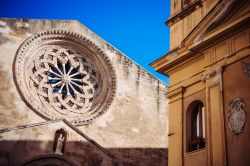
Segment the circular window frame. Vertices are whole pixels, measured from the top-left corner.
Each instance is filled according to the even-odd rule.
[[[64,30],[48,30],[33,35],[23,42],[17,50],[13,65],[14,79],[18,90],[21,96],[30,108],[31,108],[40,115],[47,119],[54,120],[62,119],[66,119],[74,125],[81,125],[88,124],[100,116],[107,111],[113,100],[115,95],[116,89],[116,74],[111,62],[109,58],[100,47],[93,42],[87,38],[77,33]],[[80,114],[77,116],[62,116],[57,112],[48,109],[32,95],[31,91],[28,84],[27,71],[27,65],[34,55],[36,51],[43,47],[51,45],[57,45],[71,47],[85,54],[89,58],[93,61],[98,68],[101,76],[102,82],[100,83],[103,87],[102,91],[103,99],[99,97],[98,103],[88,114]]]

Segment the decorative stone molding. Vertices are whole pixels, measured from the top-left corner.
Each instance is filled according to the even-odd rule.
[[[244,125],[246,121],[246,114],[244,110],[245,104],[243,102],[242,98],[234,98],[230,103],[228,110],[228,126],[232,132],[234,134],[238,134],[242,133],[242,130]]]
[[[229,1],[222,1],[222,5],[226,8],[231,8],[231,10],[228,10],[225,14],[224,12],[220,12],[222,13],[221,17],[217,17],[221,19],[217,20],[216,20],[208,27],[206,31],[209,32],[216,28],[217,27],[223,24],[224,24],[230,20],[230,18],[232,18],[237,12],[245,3],[246,2],[248,1],[246,0],[241,0],[239,1],[233,0]]]
[[[235,25],[229,29],[222,32],[217,35],[216,35],[209,39],[198,44],[192,48],[191,47],[190,51],[195,52],[202,52],[212,47],[229,38],[241,32],[250,27],[250,19],[247,19],[243,21],[236,25]]]
[[[185,87],[182,86],[174,90],[168,91],[167,96],[169,99],[173,98],[177,96],[183,97],[182,96],[185,90]]]
[[[221,74],[223,71],[223,66],[222,66],[220,67],[219,67],[212,71],[205,72],[201,77],[201,81],[204,82],[210,78],[217,75],[221,75]]]
[[[250,78],[250,63],[242,62],[241,63],[243,74],[249,78]]]
[[[197,0],[191,3],[188,3],[188,5],[183,6],[181,11],[169,17],[168,21],[166,21],[166,25],[171,26],[180,20],[184,18],[200,7],[204,6],[203,5],[203,4],[202,0]]]
[[[34,35],[29,38],[21,45],[16,54],[14,65],[14,77],[19,91],[28,104],[36,111],[45,117],[52,120],[59,119],[66,119],[75,125],[81,125],[89,123],[104,113],[110,105],[114,97],[116,88],[116,75],[113,67],[109,59],[100,48],[87,38],[76,33],[63,30],[49,30]]]

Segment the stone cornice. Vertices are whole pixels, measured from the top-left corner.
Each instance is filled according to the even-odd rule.
[[[247,19],[243,20],[239,23],[230,27],[229,28],[214,36],[213,36],[205,41],[202,42],[193,47],[189,48],[189,52],[188,50],[185,54],[180,55],[180,53],[179,56],[175,58],[174,57],[170,60],[166,57],[170,54],[167,54],[159,59],[152,63],[151,62],[152,65],[158,72],[163,73],[168,75],[169,71],[173,69],[173,66],[177,66],[178,64],[183,63],[188,59],[191,59],[196,55],[202,52],[207,49],[212,47],[217,44],[231,37],[232,36],[237,34],[250,27],[250,18],[248,17]],[[180,47],[174,51],[178,54],[182,49],[182,47]],[[163,64],[159,67],[154,67],[158,64]]]
[[[182,94],[184,91],[184,87],[182,86],[174,90],[168,91],[167,97],[170,98],[171,98],[178,95]]]
[[[207,32],[211,31],[215,28],[218,27],[223,24],[229,21],[230,17],[231,19],[235,14],[242,6],[247,0],[241,0],[239,1],[235,1],[231,4],[233,5],[230,5],[230,9],[229,11],[231,12],[227,12],[223,15],[223,19],[219,20],[221,21],[215,22],[208,27]]]
[[[194,40],[201,39],[201,37],[202,37],[213,31],[222,24],[223,24],[229,21],[229,20],[240,8],[246,1],[247,0],[232,0],[234,1],[230,3],[226,11],[221,11],[225,6],[226,1],[224,1],[220,0],[213,8],[203,19],[187,36],[181,43],[181,45],[185,45],[186,46],[191,44],[189,43],[193,43]],[[222,29],[225,27],[221,28]]]
[[[248,18],[237,24],[216,35],[211,37],[211,38],[204,41],[197,45],[189,49],[192,51],[198,51],[200,52],[212,47],[217,44],[237,34],[250,27],[250,19],[248,16]]]
[[[158,71],[158,69],[164,66],[165,61],[168,61],[166,60],[172,56],[170,55],[174,55],[178,49],[178,47],[177,47],[173,49],[172,49],[169,51],[163,56],[149,64],[151,66],[156,70]]]
[[[184,18],[195,10],[200,7],[202,7],[203,3],[203,1],[201,0],[197,0],[193,2],[183,8],[182,9],[182,10],[173,15],[172,14],[166,22],[165,21],[166,25],[170,26],[182,19]]]

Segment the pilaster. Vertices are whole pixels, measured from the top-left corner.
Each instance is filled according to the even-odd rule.
[[[182,126],[183,122],[183,96],[184,88],[180,87],[176,89],[169,92],[168,93],[167,97],[169,98],[169,144],[169,162],[168,166],[182,166],[183,164],[183,140],[182,142],[183,134],[183,130]]]
[[[212,71],[208,72],[204,74],[201,80],[206,83],[206,98],[207,114],[206,119],[207,127],[206,131],[207,131],[207,141],[208,157],[208,165],[226,165],[226,159],[225,138],[224,119],[223,98],[223,84],[222,75],[223,69],[224,68],[220,67]]]

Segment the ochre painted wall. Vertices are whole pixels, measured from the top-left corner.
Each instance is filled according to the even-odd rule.
[[[220,166],[227,165],[231,166],[240,165],[245,166],[249,165],[249,153],[250,149],[249,140],[250,135],[249,131],[250,125],[249,121],[250,89],[250,76],[243,75],[241,61],[250,64],[250,31],[249,27],[250,7],[250,1],[237,0],[227,1],[226,0],[216,1],[205,0],[201,9],[199,7],[184,16],[177,15],[186,12],[186,8],[182,8],[180,1],[171,0],[171,15],[167,23],[170,27],[171,39],[171,47],[168,53],[151,64],[156,70],[169,76],[170,82],[168,94],[169,102],[169,166]],[[187,117],[187,111],[189,104],[197,100],[201,100],[205,107],[205,113],[206,135],[205,148],[189,153],[187,153],[187,138],[190,134]],[[244,109],[247,116],[247,120],[242,133],[238,135],[233,135],[228,126],[228,110],[229,102],[236,97],[241,97],[246,105]],[[191,18],[197,18],[195,21]],[[175,16],[178,19],[174,20]]]
[[[223,76],[224,105],[225,115],[226,141],[227,157],[227,161],[229,166],[236,166],[234,165],[246,166],[250,165],[249,151],[250,147],[250,121],[249,117],[250,113],[250,76],[245,74],[244,73],[242,67],[242,61],[250,65],[250,56],[240,59],[224,69]],[[247,118],[246,123],[241,134],[236,135],[232,133],[228,126],[228,112],[230,101],[235,98],[242,98],[245,105],[244,110],[246,114]]]

